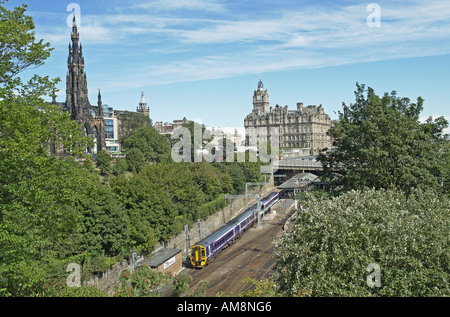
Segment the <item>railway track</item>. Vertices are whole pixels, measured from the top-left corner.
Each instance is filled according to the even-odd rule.
[[[190,287],[195,290],[201,280],[205,280],[209,282],[206,296],[215,296],[219,293],[226,295],[237,295],[239,291],[247,290],[251,287],[243,283],[243,278],[248,277],[257,279],[261,279],[267,276],[271,271],[276,261],[272,257],[274,246],[274,239],[281,231],[283,226],[290,214],[277,215],[274,219],[268,220],[264,220],[265,224],[260,228],[252,228],[243,234],[241,238],[236,241],[225,249],[207,266],[199,270],[191,269],[190,274],[194,280]]]

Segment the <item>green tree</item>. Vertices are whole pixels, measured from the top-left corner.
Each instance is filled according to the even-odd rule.
[[[49,282],[44,285],[43,291],[33,294],[33,296],[40,297],[47,297],[45,298],[54,297],[59,297],[57,298],[66,297],[72,298],[77,297],[108,297],[108,294],[94,286],[87,287],[87,286],[76,287],[72,287],[67,286],[66,282],[62,280],[58,280],[60,281],[55,281]]]
[[[155,183],[154,179],[149,179],[144,175],[138,174],[134,174],[128,179],[123,177],[119,177],[111,181],[111,185],[115,193],[118,200],[123,203],[127,211],[130,221],[130,233],[131,247],[139,251],[151,251],[157,242],[169,238],[173,231],[174,220],[177,215],[174,205],[162,187]]]
[[[238,163],[231,163],[227,165],[227,170],[233,182],[233,190],[235,193],[242,192],[245,190],[245,186],[246,180],[243,169],[241,167]]]
[[[128,149],[126,156],[126,161],[129,171],[135,173],[140,171],[146,164],[145,156],[142,152],[142,151],[137,148],[133,148],[129,150]]]
[[[127,138],[123,142],[123,146],[124,152],[128,155],[129,151],[133,149],[138,149],[143,153],[144,157],[147,162],[156,162],[169,161],[171,149],[166,137],[159,134],[153,127],[145,126],[138,129]]]
[[[181,163],[163,163],[158,165],[150,165],[144,168],[141,173],[141,176],[154,183],[165,191],[167,196],[173,204],[177,212],[177,216],[192,218],[192,220],[196,220],[195,215],[198,207],[205,202],[207,196],[201,189],[201,188],[194,178],[194,173],[189,169],[188,165]],[[178,233],[176,229],[174,227],[174,233]],[[175,222],[175,226],[180,225]]]
[[[72,252],[76,247],[81,216],[72,206],[77,192],[84,184],[81,167],[73,162],[63,160],[49,154],[53,149],[79,156],[90,143],[88,138],[82,137],[80,125],[70,120],[69,114],[63,113],[57,106],[46,103],[43,98],[54,93],[56,80],[35,75],[25,84],[17,75],[23,70],[42,65],[50,52],[49,44],[35,39],[34,24],[31,17],[25,16],[26,4],[8,11],[3,5],[6,1],[0,1],[0,205],[0,292],[4,295],[25,295],[31,293],[32,289],[46,280],[49,268],[48,264],[55,259],[63,258]]]
[[[128,169],[128,165],[126,159],[122,158],[117,158],[114,165],[113,172],[116,176],[119,176],[124,174]]]
[[[208,198],[209,201],[217,197],[222,192],[222,188],[219,175],[213,167],[211,163],[203,162],[201,163],[193,163],[189,164],[189,168],[192,174],[192,176],[196,184],[198,184],[200,188],[203,192]]]
[[[14,81],[14,77],[23,71],[32,67],[37,67],[43,65],[46,59],[49,57],[52,50],[49,43],[46,43],[42,40],[37,41],[35,36],[33,19],[25,14],[27,5],[22,5],[11,10],[7,10],[4,5],[8,1],[0,0],[0,15],[1,19],[0,28],[0,85],[4,86]]]
[[[82,216],[82,220],[80,226],[80,240],[78,244],[78,252],[87,252],[96,255],[101,255],[105,254],[106,256],[127,255],[130,249],[129,238],[129,217],[125,208],[121,203],[116,200],[114,194],[110,188],[104,185],[99,184],[98,180],[91,176],[92,181],[86,184],[83,189],[79,189],[77,198],[75,201],[74,206]]]
[[[125,111],[120,117],[119,134],[119,141],[122,146],[124,141],[132,134],[137,130],[142,127],[152,127],[152,120],[148,117],[141,113]]]
[[[322,163],[324,170],[323,178],[339,189],[347,190],[367,187],[384,188],[395,187],[407,190],[417,187],[429,187],[438,188],[448,176],[445,166],[448,165],[448,140],[441,131],[448,126],[448,122],[442,117],[435,120],[430,119],[425,123],[419,123],[419,116],[423,108],[423,99],[419,97],[416,103],[411,103],[408,98],[398,98],[395,91],[390,94],[386,93],[381,97],[377,96],[372,88],[357,84],[357,88],[355,92],[356,102],[348,106],[343,103],[343,112],[339,114],[339,120],[329,132],[333,139],[336,150],[332,152],[326,150],[317,157]]]
[[[185,297],[200,296],[204,295],[203,283],[200,288],[196,293],[189,291],[189,285],[192,281],[192,277],[186,274],[179,274],[175,277],[170,273],[166,273],[154,271],[148,267],[144,266],[140,266],[134,273],[129,270],[124,270],[119,276],[119,280],[121,284],[116,291],[115,296],[118,297],[155,297],[162,296],[160,293],[161,287],[168,285],[173,285],[173,292],[172,296],[181,297]]]
[[[100,169],[102,174],[107,174],[110,172],[111,168],[111,163],[112,159],[110,155],[104,150],[103,150],[99,152],[96,157],[96,164],[99,169]]]
[[[372,190],[350,191],[335,198],[327,198],[323,196],[311,195],[302,201],[304,208],[293,221],[294,226],[291,232],[281,238],[275,253],[277,260],[275,268],[278,291],[286,296],[308,295],[319,296],[449,296],[450,265],[449,240],[450,202],[449,198],[430,191],[424,192],[417,190],[408,195],[401,190]],[[380,287],[371,287],[367,282],[369,276],[369,281],[376,282],[376,277],[370,275],[374,272],[368,265],[379,265]]]

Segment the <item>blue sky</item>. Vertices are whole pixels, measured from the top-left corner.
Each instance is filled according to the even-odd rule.
[[[252,96],[260,77],[269,92],[271,106],[286,105],[295,110],[296,103],[323,105],[325,110],[334,120],[344,101],[348,104],[354,101],[355,82],[363,83],[373,88],[379,94],[396,90],[399,96],[415,100],[419,95],[425,99],[424,117],[444,115],[450,120],[450,2],[446,0],[403,0],[377,1],[380,11],[381,27],[369,27],[368,18],[373,12],[366,10],[371,1],[233,0],[134,0],[128,1],[80,0],[75,3],[79,8],[80,39],[85,57],[91,103],[95,104],[98,87],[102,90],[103,102],[117,109],[135,110],[143,90],[150,107],[153,121],[171,121],[185,116],[190,119],[201,119],[205,124],[223,127],[243,126],[244,117],[252,111]],[[32,72],[62,78],[58,100],[65,101],[65,79],[70,31],[67,20],[74,10],[71,1],[52,0],[42,1],[10,0],[7,7],[24,3],[29,5],[28,12],[35,20],[37,36],[50,42],[55,49],[45,65]]]

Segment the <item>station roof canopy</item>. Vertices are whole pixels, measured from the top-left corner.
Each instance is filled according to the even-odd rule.
[[[183,250],[177,249],[163,249],[161,250],[156,252],[152,258],[144,260],[141,265],[150,266],[148,267],[155,268],[159,266],[182,251]]]
[[[278,189],[284,190],[303,189],[309,186],[314,183],[318,183],[320,182],[320,178],[318,176],[311,173],[300,173],[290,179],[278,187]]]

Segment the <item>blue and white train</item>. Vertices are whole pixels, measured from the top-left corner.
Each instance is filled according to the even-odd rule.
[[[229,244],[236,239],[252,225],[257,222],[257,204],[254,205],[227,223],[219,229],[194,245],[190,249],[190,261],[194,268],[202,268],[209,262],[222,250]],[[279,192],[273,192],[261,200],[261,216],[274,205],[279,200]]]

